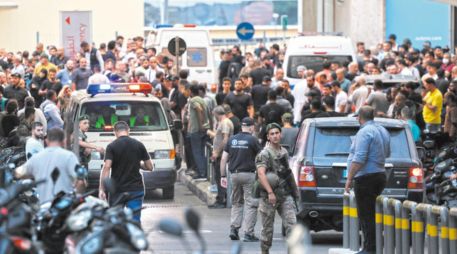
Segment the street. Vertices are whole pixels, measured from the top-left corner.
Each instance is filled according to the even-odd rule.
[[[230,253],[230,249],[233,242],[228,238],[230,219],[230,209],[210,209],[183,185],[177,181],[175,188],[176,194],[174,200],[162,200],[160,191],[154,192],[151,198],[145,201],[144,205],[145,209],[142,212],[142,223],[143,227],[146,232],[151,232],[148,237],[151,253],[169,254],[172,253],[185,253],[186,250],[179,239],[168,235],[160,231],[156,228],[160,219],[167,218],[174,218],[183,222],[183,210],[187,207],[193,207],[202,217],[202,222],[201,227],[203,236],[208,245],[207,248],[210,253]],[[328,253],[328,248],[337,248],[342,246],[342,234],[332,231],[312,233],[313,244],[310,249],[313,254]],[[281,218],[277,215],[275,221],[274,242],[270,253],[286,253],[286,246],[281,234]],[[260,253],[259,242],[249,243],[242,242],[243,253]],[[199,247],[198,242],[191,231],[186,227],[184,227],[184,234],[195,252]],[[260,230],[260,216],[259,214],[256,226],[256,234],[258,237]],[[240,230],[240,237],[243,237],[242,230]]]

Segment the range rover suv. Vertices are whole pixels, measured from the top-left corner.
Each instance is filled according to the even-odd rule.
[[[352,140],[361,126],[354,117],[336,117],[334,118],[321,118],[307,119],[302,123],[290,161],[291,166],[301,195],[301,206],[298,216],[310,229],[316,231],[332,229],[342,231],[342,205],[344,190],[347,174],[347,160]],[[405,121],[381,118],[376,118],[375,121],[385,127],[391,135],[391,155],[386,160],[387,183],[383,195],[401,200],[412,200],[418,202],[422,201],[423,191],[423,169],[408,125]]]

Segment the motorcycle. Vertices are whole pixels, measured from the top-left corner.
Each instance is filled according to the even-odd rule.
[[[40,184],[45,182],[47,180],[42,180],[34,182],[28,179],[26,180],[21,180],[9,185],[8,187],[0,189],[0,253],[38,253],[38,250],[35,245],[31,240],[33,233],[31,230],[31,222],[33,214],[32,209],[26,204],[20,201],[18,198],[20,194],[30,190]]]
[[[450,207],[457,207],[457,201],[455,201],[457,198],[457,180],[451,180],[450,178],[452,175],[457,173],[457,159],[448,158],[438,163],[434,166],[433,173],[426,179],[426,183],[425,190],[427,201],[430,203],[438,205],[444,205]]]
[[[85,204],[74,211],[67,221],[68,227],[77,233],[72,236],[74,244],[70,245],[69,253],[87,253],[91,254],[102,253],[136,253],[147,250],[149,245],[146,236],[139,223],[133,220],[133,211],[116,204],[121,204],[123,200],[129,196],[125,194],[115,201],[113,206],[108,208],[106,202],[94,200]],[[112,194],[115,192],[114,186],[111,181],[108,179],[104,181],[105,189]]]
[[[427,175],[433,171],[434,161],[436,155],[437,155],[441,148],[445,146],[448,140],[446,136],[448,136],[447,135],[441,132],[429,132],[428,130],[424,130],[422,134],[422,146],[424,147],[425,151],[424,157],[422,160],[423,165],[426,170],[426,175]]]

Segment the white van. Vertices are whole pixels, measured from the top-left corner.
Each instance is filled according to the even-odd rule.
[[[217,81],[217,76],[214,53],[211,47],[211,40],[209,36],[208,30],[196,27],[195,25],[188,25],[174,26],[164,25],[164,27],[159,26],[159,28],[149,31],[146,42],[146,47],[153,47],[157,49],[157,55],[164,55],[175,59],[168,51],[168,45],[171,39],[175,38],[177,36],[181,38],[185,41],[187,48],[186,52],[180,57],[180,69],[189,69],[189,81],[195,80],[206,83],[208,87]]]
[[[300,81],[300,80],[297,74],[297,67],[301,65],[305,66],[308,69],[313,69],[316,73],[322,70],[322,64],[327,61],[332,62],[336,61],[340,63],[356,61],[356,57],[354,48],[350,38],[342,36],[333,36],[321,35],[319,36],[300,36],[290,39],[287,44],[287,48],[283,67],[286,75],[285,76],[289,81],[292,87]]]
[[[116,139],[112,128],[116,121],[126,121],[130,126],[130,137],[137,139],[144,144],[153,162],[154,171],[142,171],[146,194],[152,189],[162,188],[164,198],[174,198],[174,184],[176,180],[175,159],[175,149],[170,128],[175,127],[180,129],[180,122],[172,123],[171,127],[168,122],[163,108],[159,99],[149,94],[152,88],[151,84],[112,84],[94,85],[90,84],[87,91],[82,90],[72,93],[69,107],[65,114],[65,130],[68,138],[73,135],[74,129],[78,128],[78,118],[84,115],[89,116],[90,127],[86,133],[88,142],[93,143],[106,149],[107,145]],[[100,173],[103,165],[103,155],[93,152],[88,164],[89,176],[89,189],[98,189]]]

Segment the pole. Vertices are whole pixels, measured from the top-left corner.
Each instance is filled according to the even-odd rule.
[[[40,41],[40,34],[38,30],[36,33],[36,43],[37,45]]]
[[[178,38],[180,37],[175,37],[175,46],[176,62],[176,75],[180,74],[179,73],[179,40]]]

